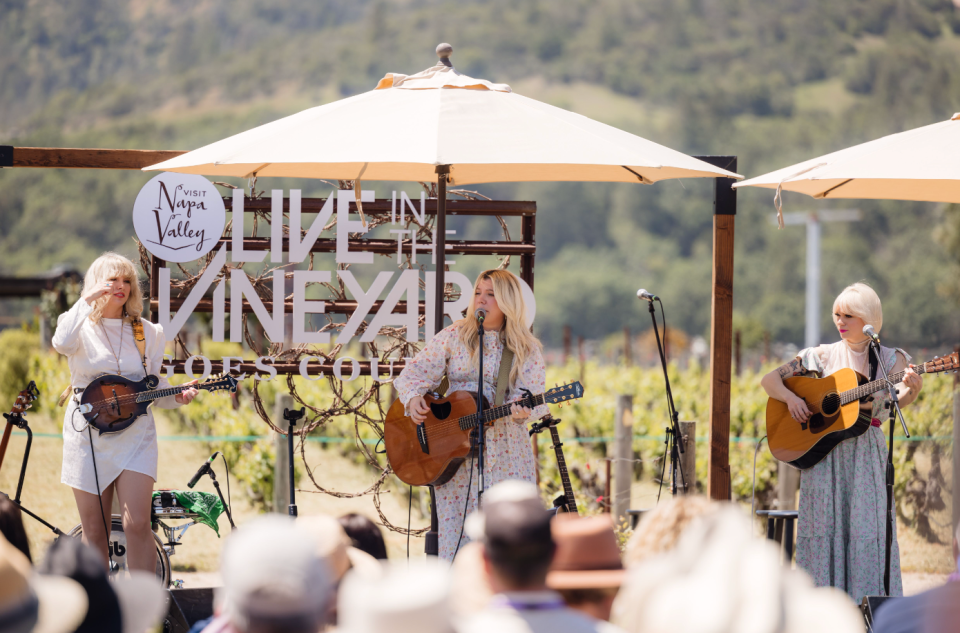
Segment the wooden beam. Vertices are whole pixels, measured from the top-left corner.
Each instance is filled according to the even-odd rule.
[[[446,204],[446,215],[496,216],[525,217],[536,215],[536,201],[466,200],[448,200]],[[399,217],[400,211],[400,203],[398,199],[395,210],[393,199],[376,199],[375,201],[362,203],[365,215],[388,215],[395,212]],[[260,211],[269,213],[272,209],[272,200],[269,196],[256,199],[244,198],[244,212]],[[302,198],[301,203],[301,213],[319,213],[327,201],[327,198]],[[424,207],[426,215],[437,215],[437,199],[426,199]],[[225,208],[232,211],[232,196],[223,197]],[[284,198],[283,205],[284,212],[289,211],[289,198]],[[357,211],[356,201],[349,201],[351,213]],[[420,201],[415,199],[413,202],[419,214]],[[405,211],[406,216],[412,215],[408,207]]]
[[[314,360],[308,362],[305,368],[308,375],[332,375],[334,363],[321,363]],[[252,361],[231,362],[231,368],[249,376],[261,373]],[[300,374],[299,363],[280,362],[272,365],[279,375]],[[172,366],[174,374],[185,374],[186,360],[175,360],[170,362],[164,362],[164,366]],[[370,361],[356,361],[359,367],[358,376],[369,376],[371,372]],[[386,378],[391,375],[389,363],[378,362],[379,376]],[[211,360],[211,374],[218,374],[223,372],[223,362]],[[401,361],[393,364],[392,376],[396,377],[405,368],[405,362]],[[198,360],[192,364],[193,373],[199,377],[203,370],[203,362]],[[341,372],[346,377],[353,371],[350,362],[343,362],[341,366]]]
[[[186,153],[185,151],[163,150],[101,149],[15,147],[6,146],[1,148],[0,155],[11,155],[12,159],[6,164],[0,164],[6,167],[62,168],[83,169],[118,169],[139,170]]]
[[[733,179],[716,178],[715,203],[713,223],[713,260],[712,279],[710,373],[711,377],[710,396],[710,416],[707,495],[713,500],[731,500],[731,483],[729,459],[730,425],[730,389],[732,366],[734,252],[736,201],[736,190],[732,189]],[[732,171],[737,170],[737,158],[733,156],[696,157],[716,166]]]
[[[455,241],[446,240],[447,255],[455,254],[472,255],[510,255],[531,256],[535,254],[536,245],[513,241],[491,242],[464,240]],[[398,247],[397,239],[364,239],[350,242],[351,250],[389,255],[396,255]],[[252,251],[271,251],[271,237],[243,237],[243,248]],[[317,239],[309,251],[320,253],[334,253],[337,249],[337,239]],[[215,247],[226,246],[228,250],[232,250],[232,238],[221,238]],[[426,248],[432,248],[429,242],[419,242],[418,255],[427,256]],[[406,239],[401,241],[403,253],[409,255],[413,241]],[[289,252],[289,238],[282,238],[283,252]]]

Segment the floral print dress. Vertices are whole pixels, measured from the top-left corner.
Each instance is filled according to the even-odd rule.
[[[858,605],[864,595],[884,595],[886,520],[886,500],[885,473],[888,449],[884,432],[888,418],[882,402],[888,397],[884,391],[874,394],[873,417],[883,421],[884,427],[872,426],[862,435],[843,441],[817,465],[801,472],[797,550],[797,564],[811,575],[817,586],[832,586],[845,590]],[[845,366],[869,377],[869,348],[858,352],[841,341],[833,344],[801,350],[798,355],[805,369],[827,376]],[[903,592],[895,521],[894,523],[891,563],[890,596],[902,596]],[[891,373],[900,352],[909,363],[910,357],[900,350],[881,347],[885,365]]]
[[[457,391],[477,391],[478,368],[471,360],[469,350],[459,341],[458,324],[453,324],[434,336],[393,382],[400,400],[406,407],[410,399],[436,389],[445,374],[449,381],[448,394]],[[528,420],[518,423],[507,417],[498,420],[485,430],[485,490],[504,480],[517,479],[535,483],[535,463],[526,423],[543,417],[548,411],[544,404],[534,408]],[[461,532],[465,516],[476,509],[479,476],[476,461],[467,459],[449,482],[435,488],[437,510],[439,521],[439,557],[451,561],[460,547],[469,540],[464,533],[461,543]],[[537,349],[527,357],[516,383],[508,386],[504,400],[505,404],[519,400],[524,396],[522,389],[528,389],[535,394],[543,393],[545,386],[545,365],[541,351]],[[483,392],[490,404],[494,402],[500,361],[504,346],[498,331],[484,332],[484,369]]]

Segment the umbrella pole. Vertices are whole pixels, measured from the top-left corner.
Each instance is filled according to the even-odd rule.
[[[437,177],[437,218],[435,228],[435,259],[436,263],[434,331],[438,333],[443,328],[444,310],[445,267],[446,205],[446,188],[448,175],[450,171],[450,165],[438,165],[436,169]],[[430,504],[431,512],[431,526],[425,537],[425,552],[427,556],[438,556],[438,527],[439,523],[436,504],[436,495],[435,488],[431,486]]]

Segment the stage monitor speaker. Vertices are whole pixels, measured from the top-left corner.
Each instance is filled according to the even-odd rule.
[[[168,612],[164,620],[162,629],[163,633],[187,633],[193,625],[198,621],[206,619],[213,615],[213,588],[199,588],[195,589],[172,589],[168,591],[169,595]]]
[[[863,596],[860,608],[865,621],[868,632],[872,632],[876,612],[880,605],[890,600],[898,600],[898,597],[882,596]]]

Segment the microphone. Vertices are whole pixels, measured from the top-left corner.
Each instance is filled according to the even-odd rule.
[[[193,488],[197,484],[201,477],[208,473],[210,469],[210,466],[216,457],[221,452],[217,451],[204,463],[190,480],[188,483],[188,488]]]
[[[482,324],[485,320],[486,312],[483,308],[480,308],[475,311],[475,316],[478,322]]]
[[[659,297],[649,292],[644,289],[639,289],[637,292],[638,299],[646,300],[651,302],[654,301],[659,301]]]
[[[879,336],[875,331],[872,325],[868,324],[863,327],[862,332],[871,339],[875,343],[879,344]]]

